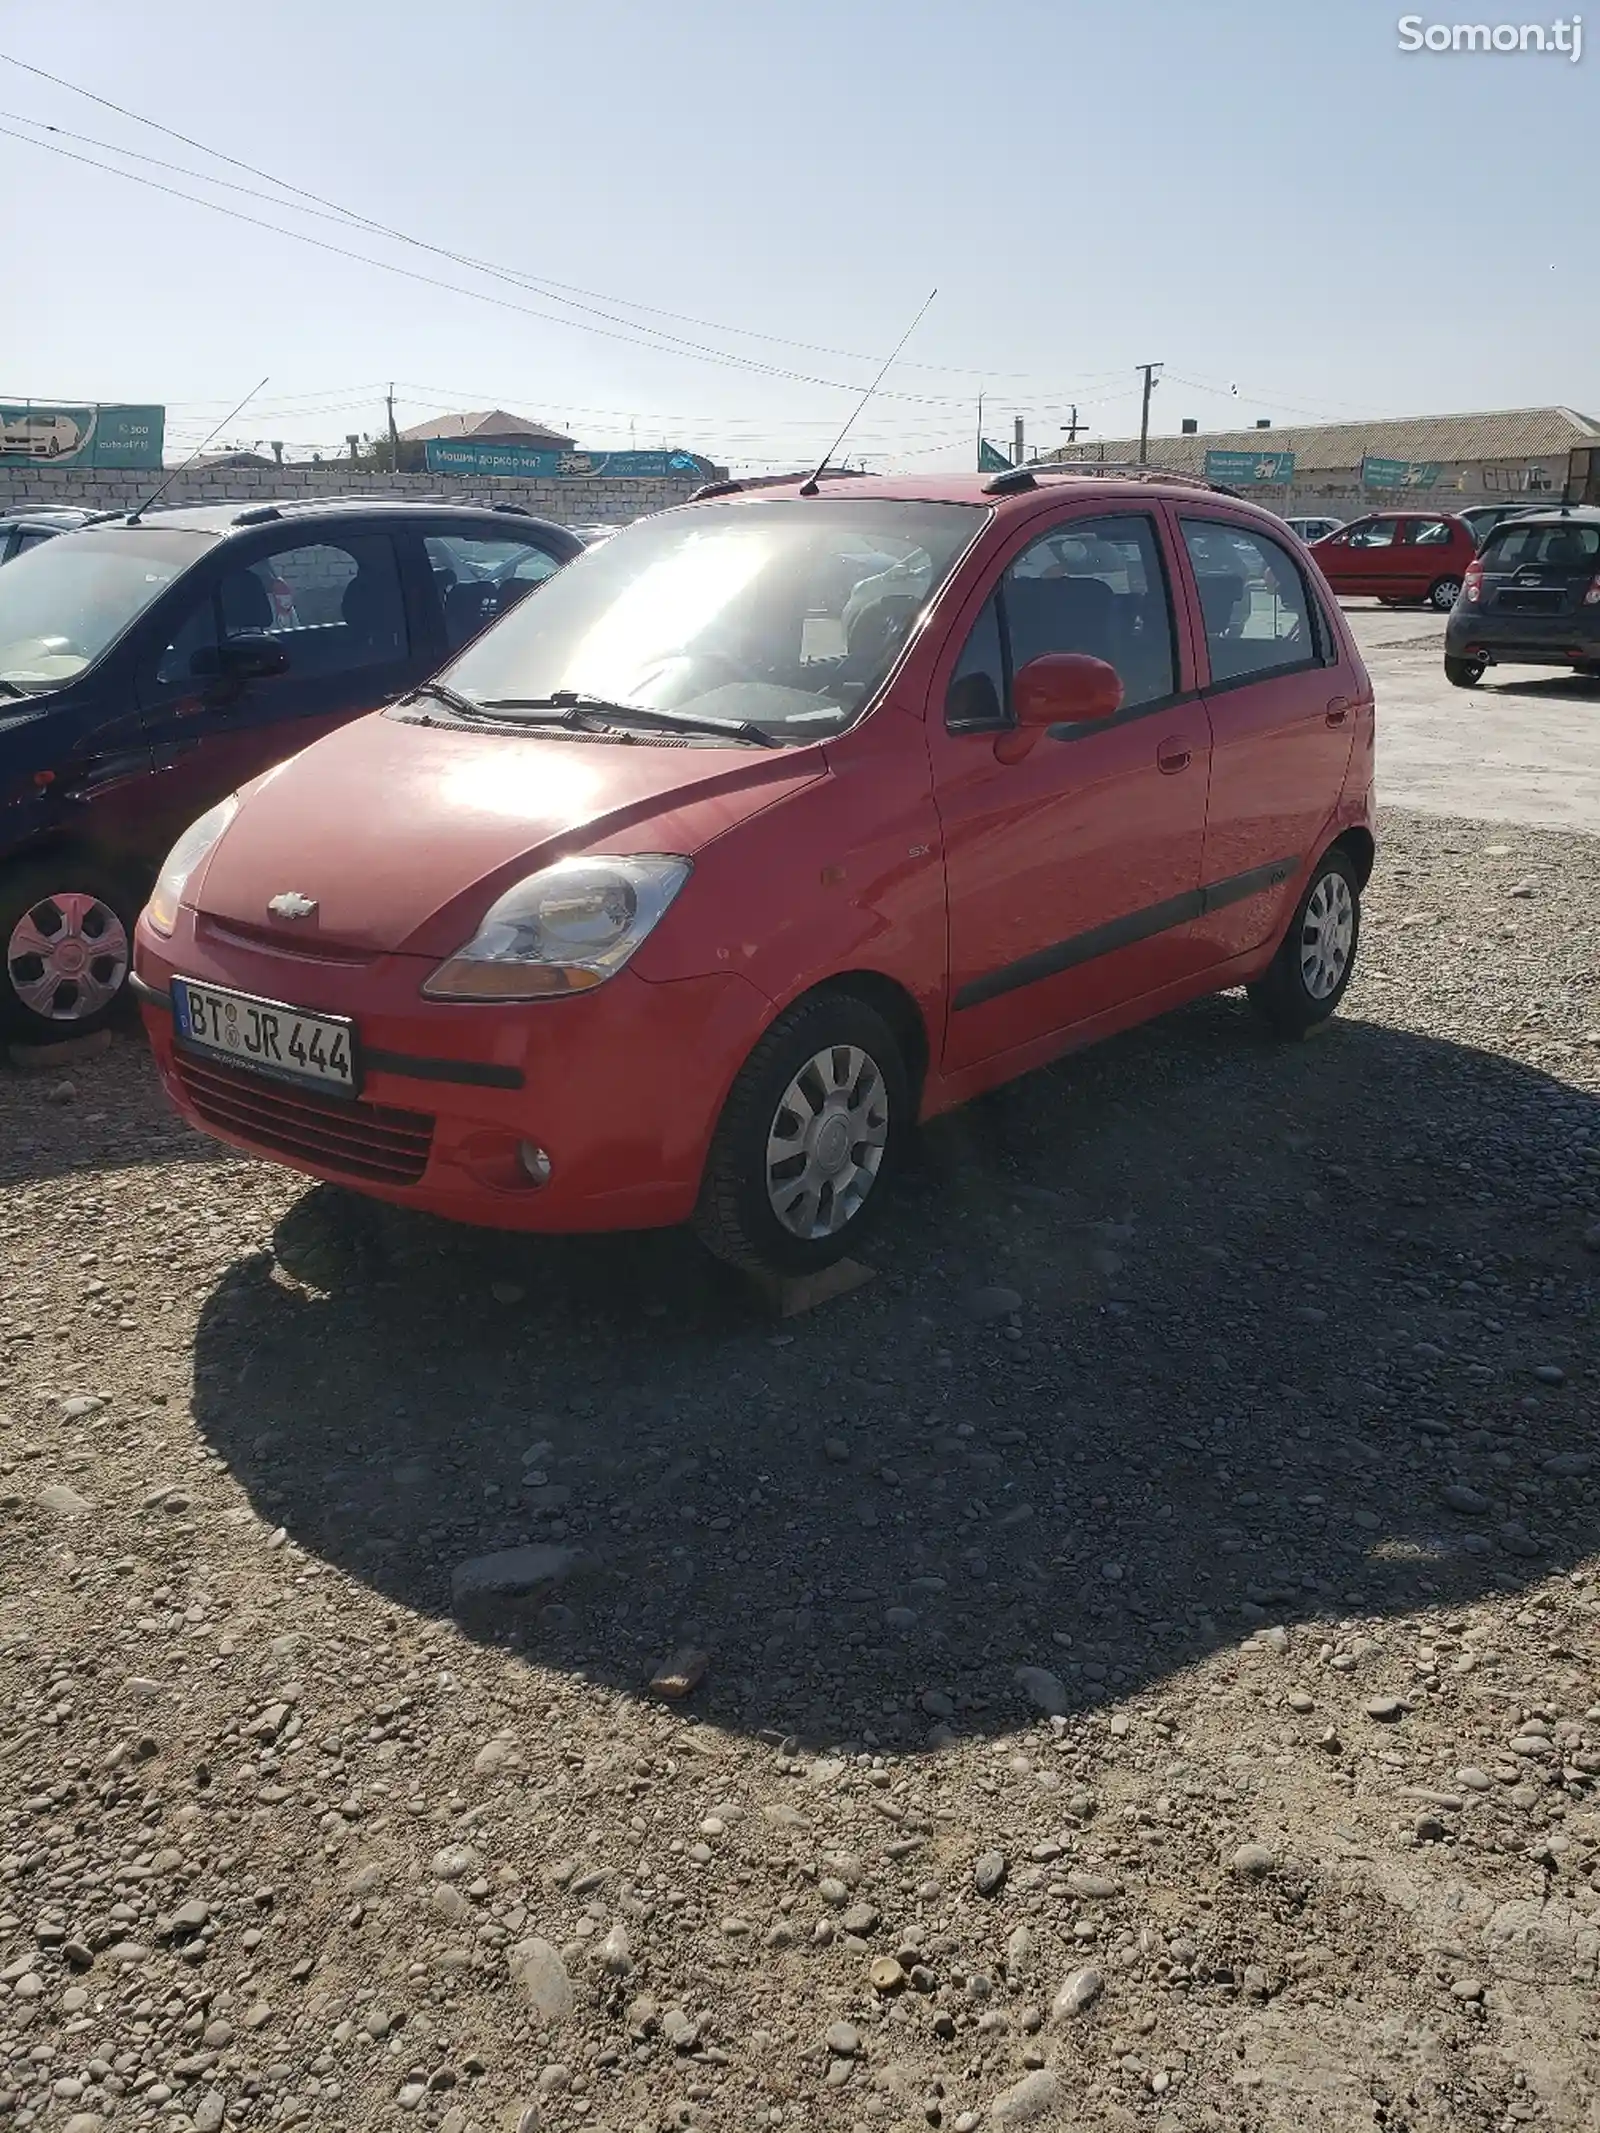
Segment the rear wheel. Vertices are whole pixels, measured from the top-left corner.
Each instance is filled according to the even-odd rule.
[[[1446,654],[1444,661],[1444,670],[1447,681],[1458,687],[1473,687],[1481,680],[1486,669],[1486,661]]]
[[[16,1040],[47,1043],[94,1032],[110,1022],[123,1000],[130,967],[135,901],[126,887],[106,870],[64,854],[57,859],[30,864],[0,878],[0,1029]]]
[[[1360,933],[1360,883],[1354,864],[1344,851],[1334,847],[1319,861],[1276,955],[1265,976],[1247,989],[1252,1004],[1279,1036],[1301,1038],[1329,1018],[1340,1003],[1353,971]]]
[[[881,1208],[885,1186],[910,1118],[909,1078],[895,1033],[876,1011],[848,993],[826,991],[799,1002],[775,1023],[750,1055],[731,1090],[713,1141],[693,1226],[713,1254],[736,1266],[777,1275],[801,1275],[830,1266],[855,1249]]]
[[[1427,596],[1427,604],[1437,612],[1447,612],[1454,607],[1462,589],[1462,580],[1455,576],[1445,576],[1434,583]]]

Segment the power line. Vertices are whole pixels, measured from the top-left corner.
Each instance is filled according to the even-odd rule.
[[[136,124],[143,125],[250,176],[309,205],[291,210],[349,224],[545,296],[550,300],[656,337],[717,358],[718,352],[684,341],[683,336],[659,334],[658,330],[574,300],[581,297],[691,324],[699,328],[842,357],[851,361],[875,362],[877,358],[820,344],[814,344],[698,318],[513,270],[440,246],[362,214],[206,144],[56,74],[5,53],[0,54],[7,63],[91,101]],[[24,119],[20,121],[191,178],[200,183],[224,187],[281,207],[292,207],[291,201],[273,200],[246,187],[147,156],[137,151],[70,132],[49,122]],[[917,368],[973,376],[1038,376],[1031,373],[989,373],[976,366],[916,364]],[[1084,374],[1084,382],[1093,382],[1114,372]],[[794,378],[799,374],[776,368],[773,374]],[[832,384],[836,381],[802,378],[800,382]],[[739,363],[739,358],[724,353],[719,359]],[[116,173],[131,178],[135,173]],[[851,385],[837,389],[857,390]]]

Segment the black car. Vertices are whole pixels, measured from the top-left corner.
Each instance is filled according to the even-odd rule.
[[[64,507],[15,512],[0,517],[0,565],[8,562],[40,543],[81,527],[102,515],[90,511]]]
[[[1531,511],[1537,512],[1542,506],[1529,504],[1525,500],[1513,503],[1469,506],[1454,514],[1466,521],[1480,550],[1493,530],[1508,520],[1526,515]]]
[[[1479,681],[1488,665],[1502,663],[1573,667],[1579,674],[1600,678],[1600,507],[1556,507],[1510,519],[1493,529],[1469,570],[1446,627],[1444,665],[1448,681],[1465,688]]]
[[[86,1033],[109,1019],[127,981],[133,921],[167,849],[187,824],[231,791],[338,725],[410,689],[584,547],[575,533],[517,509],[335,501],[190,508],[98,521],[35,546],[0,572],[0,1030],[30,1040]]]

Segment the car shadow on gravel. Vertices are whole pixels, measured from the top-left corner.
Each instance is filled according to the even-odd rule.
[[[196,1343],[194,1414],[262,1520],[288,1539],[261,1567],[289,1588],[310,1557],[422,1616],[449,1616],[455,1565],[533,1542],[556,1550],[547,1587],[460,1620],[469,1634],[632,1694],[683,1644],[711,1655],[692,1707],[723,1728],[915,1747],[940,1734],[1008,1731],[1033,1708],[1018,1668],[1046,1668],[1066,1709],[1124,1697],[1276,1622],[1462,1606],[1572,1569],[1600,1545],[1600,1497],[1591,1463],[1596,1258],[1585,1249],[1600,1099],[1504,1057],[1348,1016],[1304,1047],[1268,1046],[1232,997],[1214,999],[1016,1084],[931,1127],[872,1252],[877,1280],[809,1317],[778,1325],[680,1234],[547,1241],[473,1233],[310,1188],[281,1221],[272,1255],[239,1265],[205,1302]]]

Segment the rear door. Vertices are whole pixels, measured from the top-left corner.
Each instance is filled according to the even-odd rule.
[[[1482,612],[1493,615],[1586,618],[1591,631],[1600,632],[1600,525],[1579,522],[1529,523],[1507,520],[1490,535],[1480,558],[1482,577],[1478,605]]]
[[[357,532],[308,525],[276,530],[274,539],[229,544],[197,580],[192,600],[150,648],[138,681],[140,700],[157,772],[157,807],[172,835],[230,791],[344,722],[402,693],[426,672],[404,595],[396,542],[387,530]],[[255,644],[268,647],[285,662],[281,673],[234,680],[225,671],[230,655]]]
[[[1201,687],[1212,733],[1211,780],[1196,934],[1208,961],[1225,960],[1259,946],[1282,928],[1298,872],[1316,852],[1342,789],[1362,706],[1371,690],[1347,656],[1310,576],[1287,545],[1256,525],[1198,509],[1168,507],[1178,524],[1187,594],[1202,646]]]
[[[1455,522],[1449,517],[1408,517],[1400,522],[1400,540],[1392,551],[1397,574],[1395,591],[1408,599],[1424,600],[1438,582],[1462,577],[1466,562],[1460,554]]]

